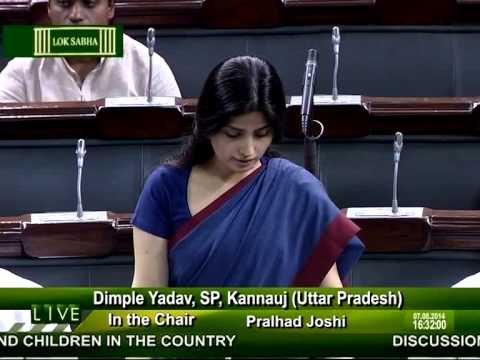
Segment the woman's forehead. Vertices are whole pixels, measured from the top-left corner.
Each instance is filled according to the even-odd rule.
[[[237,128],[260,128],[268,125],[265,117],[262,112],[252,112],[232,117],[227,125],[227,126],[231,126]]]

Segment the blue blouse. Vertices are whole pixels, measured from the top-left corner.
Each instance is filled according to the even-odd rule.
[[[169,239],[178,229],[178,228],[192,217],[189,208],[187,198],[187,187],[191,168],[186,168],[169,165],[162,165],[151,174],[146,182],[137,204],[134,215],[132,219],[132,224],[142,230],[162,238]]]

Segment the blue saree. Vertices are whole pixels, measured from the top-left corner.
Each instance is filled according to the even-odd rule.
[[[336,261],[340,277],[344,279],[363,251],[363,245],[355,235],[360,229],[342,214],[329,198],[320,182],[304,169],[284,159],[274,158],[264,160],[263,165],[178,228],[168,241],[170,286],[318,286]]]

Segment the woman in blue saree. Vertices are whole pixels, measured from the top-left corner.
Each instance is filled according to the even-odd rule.
[[[254,57],[245,56],[228,59],[216,66],[207,79],[198,102],[193,134],[177,159],[161,166],[150,175],[139,199],[132,222],[134,226],[135,269],[133,287],[175,286],[318,286],[339,287],[362,253],[363,246],[355,235],[360,229],[342,214],[329,198],[319,180],[303,168],[276,156],[270,150],[271,143],[280,139],[286,110],[283,87],[276,71],[267,61]]]

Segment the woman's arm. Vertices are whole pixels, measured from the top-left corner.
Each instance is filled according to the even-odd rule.
[[[342,283],[339,276],[336,264],[335,262],[320,284],[320,286],[325,287],[339,288],[343,287]]]
[[[168,257],[167,240],[143,231],[134,226],[133,230],[134,250],[135,266],[132,287],[168,287]]]

